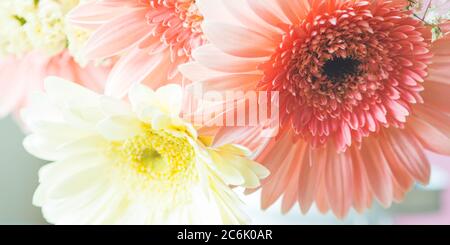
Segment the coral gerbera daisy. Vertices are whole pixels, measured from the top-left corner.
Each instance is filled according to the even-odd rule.
[[[431,43],[431,28],[415,17],[406,9],[407,1],[393,0],[292,0],[288,1],[250,0],[245,1],[221,0],[200,0],[196,2],[205,10],[203,30],[210,43],[193,51],[193,56],[196,61],[179,67],[185,76],[202,84],[206,90],[219,85],[226,90],[250,89],[279,92],[280,134],[270,140],[257,159],[268,167],[273,174],[262,185],[262,207],[267,208],[283,195],[282,211],[287,212],[298,201],[303,212],[307,212],[314,201],[323,213],[331,209],[338,217],[344,217],[352,206],[359,212],[370,206],[374,197],[386,207],[393,201],[400,201],[416,181],[427,184],[430,173],[429,164],[424,154],[425,149],[450,156],[450,114],[447,99],[450,95],[448,70],[450,66],[450,35]],[[229,129],[219,135],[255,146],[261,140],[257,133],[260,128],[255,128],[256,132],[244,134]],[[236,17],[238,24],[229,22],[229,14]]]
[[[204,142],[192,125],[179,118],[182,98],[182,88],[177,85],[167,85],[155,91],[138,84],[131,88],[128,97],[130,103],[95,93],[76,84],[50,76],[45,83],[45,93],[36,94],[32,103],[23,112],[23,118],[33,133],[24,140],[24,147],[35,156],[53,162],[43,167],[39,173],[39,186],[34,196],[33,203],[42,208],[44,216],[48,222],[59,224],[241,224],[249,221],[240,208],[241,202],[235,193],[231,190],[230,185],[251,188],[259,187],[260,179],[268,175],[267,169],[247,158],[248,150],[236,145],[224,145],[217,148],[211,147]]]
[[[155,87],[161,86],[161,82],[176,82],[181,81],[177,66],[190,60],[192,49],[203,45],[206,41],[200,26],[203,18],[198,9],[194,0],[104,0],[91,2],[81,5],[69,14],[69,20],[76,25],[88,28],[94,31],[84,49],[84,54],[87,59],[93,59],[110,57],[118,55],[122,56],[112,71],[106,84],[105,94],[121,97],[125,94],[132,83],[139,82]]]

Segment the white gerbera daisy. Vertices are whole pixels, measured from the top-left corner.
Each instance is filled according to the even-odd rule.
[[[225,145],[214,149],[203,142],[192,125],[179,118],[182,96],[182,88],[176,85],[169,85],[153,91],[142,85],[137,85],[131,89],[128,95],[130,103],[97,94],[75,84],[52,76],[45,81],[45,93],[40,93],[35,95],[29,107],[23,111],[23,118],[33,133],[24,140],[24,147],[33,155],[53,162],[43,167],[39,173],[39,186],[35,193],[33,203],[37,206],[42,207],[43,213],[48,222],[58,224],[241,224],[249,221],[240,208],[241,202],[229,186],[240,186],[250,188],[259,186],[260,180],[268,175],[268,170],[247,158],[248,153],[244,148],[234,145]]]

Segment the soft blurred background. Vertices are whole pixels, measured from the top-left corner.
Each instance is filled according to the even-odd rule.
[[[12,118],[0,119],[0,156],[2,156],[0,162],[0,224],[46,224],[39,209],[33,206],[31,202],[34,190],[37,186],[38,180],[37,173],[39,169],[44,163],[28,154],[22,147],[22,142],[24,135]]]
[[[450,173],[450,158],[429,154],[432,165],[432,174],[430,186],[425,187],[417,186],[408,194],[406,199],[403,203],[394,205],[389,209],[384,209],[376,205],[366,213],[360,214],[353,212],[344,220],[337,220],[332,214],[324,215],[319,214],[317,210],[313,208],[308,215],[301,215],[297,206],[284,216],[280,212],[280,206],[279,202],[266,211],[260,211],[259,206],[259,193],[249,196],[241,196],[247,204],[246,210],[253,220],[253,224],[450,224],[450,186],[448,182]],[[37,171],[45,163],[36,159],[26,153],[22,146],[22,140],[24,135],[12,118],[0,119],[0,224],[46,224],[39,209],[32,205],[32,196],[38,182]]]

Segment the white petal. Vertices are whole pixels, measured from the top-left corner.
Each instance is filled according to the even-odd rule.
[[[143,85],[139,84],[134,84],[130,89],[128,96],[134,112],[138,114],[141,114],[143,110],[147,107],[152,106],[155,99],[155,92],[149,88]]]
[[[218,175],[222,177],[227,184],[241,186],[248,188],[257,188],[260,184],[259,180],[268,176],[269,172],[266,168],[242,155],[248,153],[247,151],[243,151],[243,148],[239,148],[235,146],[227,145],[214,149],[208,150],[213,157],[212,167],[216,170]]]
[[[97,125],[97,129],[100,134],[104,137],[109,140],[118,141],[127,139],[133,137],[138,134],[142,132],[142,126],[139,120],[135,118],[127,116],[112,116],[103,120]]]
[[[160,115],[155,115],[152,119],[151,126],[152,124],[152,129],[157,130],[167,129],[171,127],[172,123],[172,121],[171,117],[165,114],[158,114]]]
[[[102,109],[102,110],[107,116],[118,115],[132,115],[132,112],[128,104],[121,100],[105,96],[100,97],[100,105]]]
[[[28,106],[21,111],[21,118],[25,123],[29,130],[33,131],[36,127],[36,124],[43,121],[60,122],[63,120],[62,118],[60,109],[56,105],[51,102],[49,98],[45,93],[41,92],[34,92],[29,97],[29,101]]]
[[[170,115],[178,116],[180,114],[182,106],[183,94],[183,92],[182,87],[176,84],[170,84],[159,88],[156,92],[156,98],[161,107],[164,111]]]
[[[105,164],[105,158],[96,152],[97,153],[92,153],[80,155],[75,157],[68,158],[63,160],[54,162],[43,166],[39,171],[39,183],[56,183],[65,179],[70,175],[77,172],[94,167]]]
[[[241,185],[245,183],[245,181],[243,177],[239,171],[231,164],[225,162],[223,157],[217,152],[210,149],[209,154],[211,155],[212,161],[212,166],[226,183],[230,185],[240,186]]]
[[[35,133],[28,136],[24,139],[23,144],[26,150],[31,154],[39,158],[47,160],[57,160],[61,159],[66,156],[64,152],[59,152],[58,149],[63,145],[91,135],[89,132],[78,130],[66,124],[61,123],[41,122],[36,125],[36,129]]]
[[[142,121],[147,123],[151,123],[153,119],[154,118],[159,116],[163,114],[159,108],[151,106],[146,106],[148,107],[145,107],[137,113],[138,118]]]
[[[87,89],[77,84],[63,79],[58,77],[49,77],[45,79],[45,90],[49,96],[54,101],[56,105],[65,104],[69,100],[75,98],[88,104],[89,103],[95,104],[99,96],[99,95],[94,92]]]
[[[250,219],[241,209],[242,203],[233,191],[229,187],[218,182],[212,180],[210,185],[214,185],[213,191],[212,193],[219,210],[221,213],[222,223],[230,225],[243,224],[249,223]]]

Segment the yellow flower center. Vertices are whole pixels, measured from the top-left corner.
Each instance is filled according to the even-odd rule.
[[[195,151],[193,147],[186,138],[166,131],[157,131],[146,127],[143,134],[138,135],[119,143],[114,144],[114,151],[119,154],[119,164],[122,169],[132,170],[133,171],[124,171],[139,179],[144,188],[150,188],[157,191],[178,190],[190,183],[197,178],[195,167]]]

